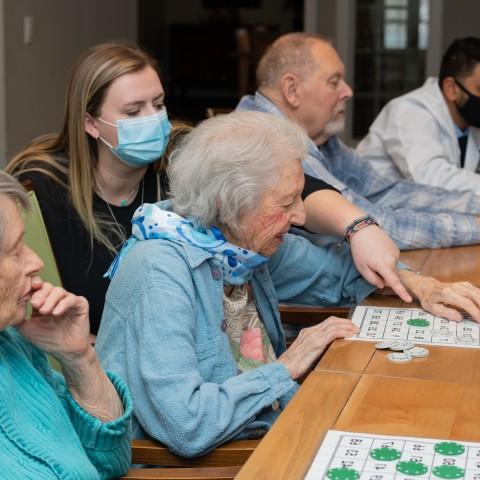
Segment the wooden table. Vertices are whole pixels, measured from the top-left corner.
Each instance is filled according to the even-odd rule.
[[[429,347],[430,355],[427,359],[415,359],[407,364],[393,364],[386,359],[386,352],[376,351],[372,342],[338,340],[334,342],[313,371],[309,375],[295,396],[236,477],[240,480],[263,479],[303,479],[328,429],[346,430],[356,432],[441,438],[480,442],[480,349]],[[435,276],[444,281],[467,280],[480,286],[480,246],[435,250],[419,250],[402,254],[402,260],[415,270],[421,270],[422,274]],[[377,296],[368,300],[368,304],[391,306],[403,305],[398,299]]]
[[[480,244],[475,246],[455,247],[445,249],[425,250],[418,250],[402,252],[400,259],[416,271],[420,271],[424,275],[431,275],[442,281],[468,281],[476,285],[480,285]]]
[[[427,250],[428,254],[420,269],[422,274],[434,276],[439,280],[452,282],[459,281],[468,281],[480,287],[480,245],[475,246],[461,247],[454,247],[447,249]],[[405,252],[402,256],[408,264],[410,254],[416,255],[412,252]]]

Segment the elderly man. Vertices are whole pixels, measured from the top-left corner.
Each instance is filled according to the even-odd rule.
[[[480,242],[480,225],[477,216],[480,212],[480,197],[468,192],[450,192],[444,189],[417,185],[411,182],[400,180],[390,180],[378,174],[367,161],[362,161],[335,136],[344,128],[344,117],[347,100],[352,97],[352,91],[344,79],[344,66],[331,44],[323,38],[303,33],[292,33],[281,37],[274,42],[261,59],[257,71],[258,90],[255,95],[243,97],[236,109],[261,111],[290,118],[304,127],[310,138],[308,153],[303,163],[306,173],[329,183],[341,191],[346,198],[374,217],[388,234],[404,249],[472,244]],[[320,201],[315,204],[319,216],[323,215],[324,206]]]
[[[357,153],[363,158],[369,161],[379,173],[391,179],[405,178],[423,184],[438,186],[452,190],[469,190],[480,195],[479,153],[480,142],[480,38],[468,37],[455,40],[449,47],[443,57],[438,78],[429,77],[422,87],[392,100],[382,110],[371,126],[369,133],[357,148]]]

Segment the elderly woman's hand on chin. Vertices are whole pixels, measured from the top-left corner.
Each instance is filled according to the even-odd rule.
[[[347,319],[332,316],[319,324],[309,328],[302,329],[297,337],[290,347],[278,358],[279,362],[284,364],[288,371],[292,379],[296,380],[300,378],[317,362],[319,357],[333,340],[352,336],[358,332],[358,327]]]
[[[103,421],[108,422],[120,417],[123,413],[123,407],[116,390],[108,379],[99,362],[94,349],[90,342],[88,307],[88,303],[85,298],[73,294],[59,287],[54,287],[37,276],[32,278],[31,284],[33,292],[31,299],[33,311],[31,320],[25,320],[17,325],[17,329],[33,344],[45,352],[50,354],[60,362],[70,392],[77,402],[82,408]]]
[[[74,365],[88,356],[91,349],[89,330],[88,303],[85,298],[74,295],[59,287],[54,287],[49,283],[43,281],[39,276],[32,278],[31,286],[34,292],[31,298],[31,303],[33,310],[31,320],[24,320],[17,328],[28,340],[42,350],[52,355],[62,363]]]
[[[432,277],[421,276],[407,270],[400,270],[399,275],[402,282],[408,289],[419,301],[423,308],[433,314],[454,321],[461,321],[463,318],[462,311],[467,313],[476,321],[480,323],[480,289],[468,282],[462,282],[448,283],[442,282]]]

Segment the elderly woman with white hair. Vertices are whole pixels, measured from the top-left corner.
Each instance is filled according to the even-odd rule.
[[[189,457],[204,454],[227,440],[259,436],[269,428],[299,387],[297,381],[308,371],[333,339],[350,336],[357,331],[350,320],[333,317],[316,326],[304,330],[287,350],[277,307],[279,301],[319,305],[351,304],[361,300],[376,288],[362,279],[346,252],[315,246],[302,237],[287,233],[292,225],[302,225],[306,217],[301,196],[304,180],[301,160],[307,152],[307,138],[302,129],[288,120],[254,112],[236,112],[204,121],[187,136],[177,151],[169,168],[172,201],[142,205],[133,217],[133,234],[108,272],[112,277],[96,347],[104,366],[121,375],[130,387],[134,400],[134,436],[156,438],[178,454]],[[460,314],[442,303],[463,307],[479,320],[480,291],[469,285],[447,285],[402,269],[399,276],[411,293],[432,311],[455,318]]]
[[[43,267],[41,259],[23,243],[24,225],[19,207],[28,208],[28,198],[20,183],[0,170],[0,452],[1,478],[14,479],[83,479],[87,480],[113,478],[125,473],[130,463],[130,420],[132,404],[127,388],[117,375],[104,373],[89,340],[88,304],[86,300],[42,281],[36,274]],[[45,352],[49,353],[59,361],[63,369],[64,377],[50,368]],[[30,300],[33,310],[31,319],[25,320],[26,306]]]

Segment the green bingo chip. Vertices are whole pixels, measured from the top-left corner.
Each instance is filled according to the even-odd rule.
[[[407,320],[407,324],[417,327],[426,327],[430,325],[430,323],[428,320],[420,318],[413,318],[415,319],[411,319]]]
[[[377,448],[372,450],[370,454],[373,459],[380,461],[387,461],[398,460],[401,456],[401,452],[393,448],[383,447],[381,448]]]
[[[411,461],[402,461],[397,463],[396,467],[397,471],[405,475],[417,476],[418,475],[423,475],[428,472],[428,467],[424,464],[419,462]]]
[[[346,468],[333,468],[327,471],[327,477],[331,480],[358,480],[360,477],[360,473],[354,469]]]
[[[442,465],[440,466],[435,466],[433,469],[433,474],[438,477],[444,479],[456,479],[463,478],[465,474],[464,469],[454,465]]]
[[[436,453],[447,456],[461,455],[465,452],[465,448],[463,445],[456,442],[442,442],[435,444],[434,449]]]

